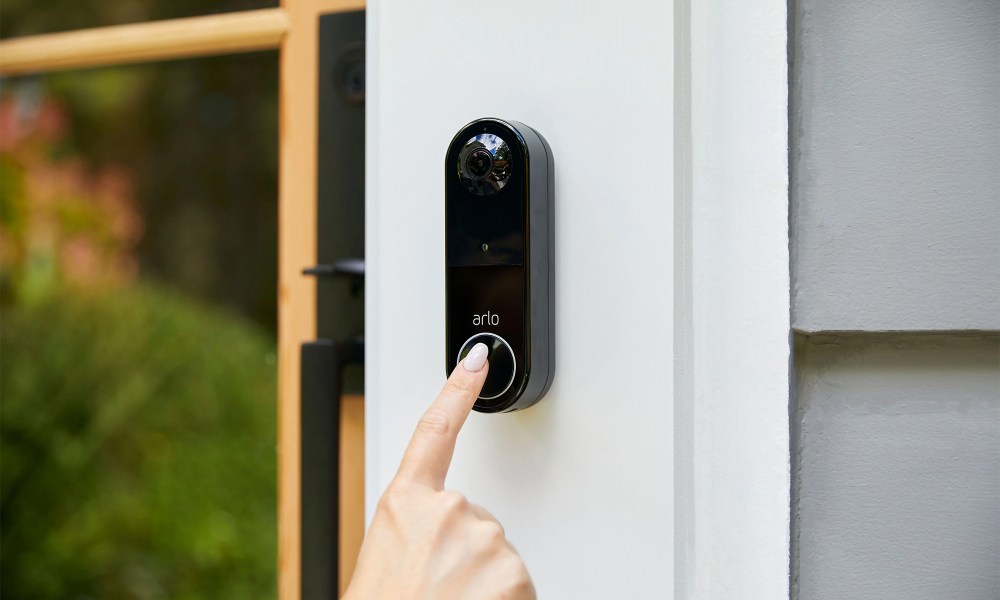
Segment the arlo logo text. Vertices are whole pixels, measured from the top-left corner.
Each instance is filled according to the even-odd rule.
[[[473,325],[477,326],[490,325],[495,326],[499,325],[500,320],[499,315],[487,311],[487,312],[481,315],[474,315],[473,320]]]

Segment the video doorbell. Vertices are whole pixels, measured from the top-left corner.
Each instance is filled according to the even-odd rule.
[[[446,263],[446,366],[449,374],[477,342],[488,347],[489,373],[474,410],[489,413],[521,410],[537,402],[551,386],[555,363],[554,332],[554,190],[553,157],[546,141],[533,129],[515,121],[487,118],[475,120],[457,133],[447,150],[445,163]]]

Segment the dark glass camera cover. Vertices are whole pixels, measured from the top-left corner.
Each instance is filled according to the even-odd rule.
[[[491,133],[481,133],[471,137],[460,150],[457,164],[459,177],[470,193],[483,196],[497,194],[510,180],[512,168],[512,153],[509,145],[498,135]]]

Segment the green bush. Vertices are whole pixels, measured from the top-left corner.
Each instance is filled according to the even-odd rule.
[[[98,293],[64,289],[39,301],[3,306],[0,327],[0,585],[3,599],[93,598],[180,599],[274,598],[276,586],[276,387],[273,340],[227,312],[207,309],[172,293],[142,283]]]

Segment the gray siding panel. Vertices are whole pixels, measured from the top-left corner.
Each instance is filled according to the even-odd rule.
[[[791,113],[793,326],[800,331],[881,330],[990,330],[1000,328],[1000,15],[998,0],[892,0],[881,2],[804,0],[793,5],[793,53]]]
[[[994,335],[958,336],[904,335],[800,336],[796,355],[798,400],[792,420],[800,425],[793,435],[793,597],[812,600],[872,598],[919,600],[950,598],[993,600],[1000,598],[1000,337]]]

